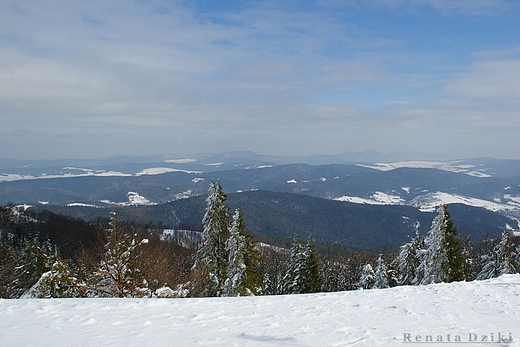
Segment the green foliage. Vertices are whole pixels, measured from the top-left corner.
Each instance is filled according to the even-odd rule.
[[[457,229],[456,229],[445,204],[440,207],[444,210],[443,232],[445,236],[443,246],[445,250],[447,261],[443,264],[442,268],[445,274],[443,281],[446,282],[461,281],[465,280],[465,275],[464,270],[465,260],[462,245],[458,235]]]
[[[359,283],[359,289],[373,289],[376,281],[375,274],[371,264],[365,264],[362,269],[361,276]]]
[[[43,274],[51,269],[52,263],[52,256],[44,249],[40,247],[38,240],[35,237],[34,239],[26,241],[26,243],[21,256],[19,265],[15,269],[16,278],[15,287],[19,296],[31,288],[40,278]]]
[[[306,277],[308,278],[309,288],[309,293],[317,292],[321,291],[323,285],[320,273],[320,263],[314,246],[309,237],[304,251],[305,255],[305,267]]]
[[[320,275],[320,264],[314,247],[309,239],[305,246],[302,245],[299,240],[295,238],[291,247],[291,253],[289,265],[283,280],[283,293],[288,294],[311,293],[321,291],[322,287],[322,281]]]
[[[74,270],[69,265],[67,261],[56,257],[49,271],[43,273],[39,280],[23,297],[38,298],[69,298],[82,297],[86,290],[86,285],[78,279]]]
[[[257,270],[260,259],[260,252],[256,247],[256,243],[251,236],[244,234],[245,225],[241,210],[237,209],[233,219],[233,223],[230,229],[230,236],[226,243],[226,250],[229,256],[228,264],[227,275],[223,290],[223,295],[228,296],[239,296],[258,295],[261,289],[260,280]]]
[[[223,192],[220,182],[211,182],[209,189],[209,193],[206,200],[207,204],[206,211],[202,221],[204,227],[201,245],[197,252],[197,256],[194,268],[198,268],[201,272],[201,274],[209,279],[207,288],[203,291],[208,296],[220,296],[223,291],[223,286],[227,277],[228,257],[228,253],[226,249],[226,242],[229,237],[229,228],[232,220],[229,208],[224,203],[228,197]]]
[[[108,237],[107,242],[104,247],[104,252],[98,268],[94,276],[93,293],[90,295],[106,297],[141,297],[150,296],[150,292],[142,272],[139,267],[140,263],[137,250],[141,245],[146,244],[148,240],[144,239],[137,241],[133,234],[123,232],[114,214],[111,221],[111,230],[108,231]]]

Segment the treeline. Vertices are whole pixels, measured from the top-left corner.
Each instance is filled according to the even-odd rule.
[[[202,238],[197,249],[186,248],[175,242],[161,237],[161,230],[154,227],[119,221],[116,215],[93,224],[47,212],[30,214],[21,207],[11,205],[0,208],[0,298],[103,297],[182,297],[272,295],[383,288],[401,285],[422,285],[441,282],[480,280],[511,273],[518,273],[520,269],[519,236],[508,229],[499,237],[476,242],[458,234],[446,206],[440,207],[429,231],[424,237],[417,235],[398,250],[373,253],[316,244],[309,238],[305,243],[294,237],[290,249],[260,243],[247,233],[242,212],[239,208],[232,213],[225,203],[227,198],[219,182],[211,182],[205,212],[202,222],[203,227]]]

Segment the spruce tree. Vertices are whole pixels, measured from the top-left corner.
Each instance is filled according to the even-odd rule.
[[[227,274],[227,278],[224,283],[223,296],[241,296],[254,295],[258,294],[260,285],[259,280],[259,276],[256,271],[260,257],[260,253],[256,248],[255,242],[250,236],[243,233],[245,226],[242,211],[238,208],[235,213],[230,231],[230,236],[226,243],[226,250],[229,256]]]
[[[375,280],[375,273],[371,265],[372,264],[365,264],[362,269],[361,275],[358,286],[359,289],[370,289],[374,288]]]
[[[21,295],[31,288],[40,278],[44,273],[50,270],[52,263],[52,256],[41,247],[38,241],[37,237],[26,241],[20,260],[20,264],[15,268],[15,274],[16,278],[15,285],[15,295],[17,296]]]
[[[416,276],[416,270],[420,264],[418,252],[420,250],[422,241],[418,233],[412,240],[412,241],[401,246],[401,250],[397,260],[398,260],[398,285],[409,285],[413,284],[413,281]]]
[[[482,269],[477,276],[476,280],[482,280],[497,277],[504,274],[511,274],[518,273],[517,252],[515,249],[515,245],[513,241],[513,235],[511,231],[507,230],[502,233],[500,241],[495,245],[490,253],[483,256],[483,264]]]
[[[375,279],[374,283],[373,288],[377,289],[381,289],[388,288],[389,286],[387,267],[383,259],[381,254],[380,253],[377,263],[375,271]]]
[[[515,245],[513,241],[514,236],[511,230],[507,230],[502,233],[502,237],[499,246],[501,255],[498,269],[499,275],[509,274],[513,274],[518,273],[518,265],[516,261],[516,256]]]
[[[55,255],[53,263],[50,270],[44,273],[33,287],[22,296],[24,298],[72,298],[81,297],[84,293],[86,289],[85,284],[78,279],[74,270],[69,266],[67,261],[62,259]]]
[[[298,239],[294,238],[291,247],[289,264],[286,272],[282,280],[282,294],[295,294],[300,293],[300,289],[301,285],[300,283],[301,277],[301,269],[303,261],[302,257],[303,253],[302,246]]]
[[[444,247],[446,249],[447,261],[443,269],[446,275],[444,282],[465,281],[465,254],[463,250],[462,244],[459,238],[457,229],[456,228],[447,209],[446,205],[442,205],[445,224],[444,234],[445,232]]]
[[[320,272],[320,266],[317,254],[314,246],[311,241],[310,236],[304,249],[305,261],[305,266],[304,270],[308,283],[308,293],[312,293],[321,291],[323,286],[321,277]]]
[[[207,280],[207,288],[199,288],[204,296],[219,296],[222,294],[225,281],[227,277],[228,260],[228,253],[226,249],[226,243],[229,237],[229,230],[231,222],[231,215],[228,208],[224,203],[228,197],[223,192],[219,181],[210,183],[208,196],[206,200],[207,205],[204,217],[202,222],[203,226],[203,233],[201,245],[198,249],[194,268],[200,271],[201,275]]]
[[[134,235],[124,232],[120,226],[114,212],[112,213],[107,242],[104,246],[104,253],[98,268],[94,275],[94,283],[90,296],[113,297],[145,297],[151,294],[143,274],[138,266],[139,262],[137,248],[149,241],[145,239],[137,241]]]
[[[457,234],[457,230],[454,226],[449,213],[445,205],[441,205],[438,209],[429,232],[424,242],[425,249],[419,252],[420,263],[416,271],[416,277],[413,283],[420,284],[460,281],[464,280],[464,261],[461,243]]]

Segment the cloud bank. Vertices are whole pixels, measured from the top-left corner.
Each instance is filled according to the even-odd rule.
[[[0,157],[95,157],[124,154],[216,152],[241,149],[270,154],[333,154],[353,150],[448,152],[461,156],[517,157],[520,96],[520,40],[511,29],[516,27],[520,4],[512,1],[374,0],[370,1],[267,2],[225,2],[212,6],[202,1],[173,3],[166,1],[133,2],[63,1],[28,3],[3,1],[0,8]]]

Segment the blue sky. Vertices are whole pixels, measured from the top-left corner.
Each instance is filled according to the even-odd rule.
[[[83,158],[174,153],[222,152],[232,150],[251,150],[261,154],[284,155],[336,154],[351,151],[359,151],[448,153],[456,157],[520,158],[520,0],[385,0],[251,1],[87,1],[62,0],[30,2],[0,1],[0,158]]]

